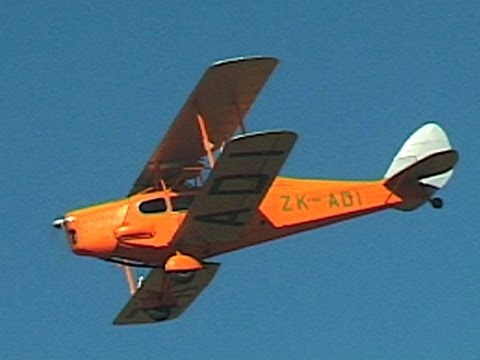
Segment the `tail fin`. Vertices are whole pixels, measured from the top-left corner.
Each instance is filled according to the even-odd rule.
[[[406,211],[415,209],[431,199],[434,193],[447,184],[453,173],[453,168],[458,160],[458,153],[451,146],[447,136],[443,129],[438,124],[432,123],[427,123],[417,130],[409,137],[393,160],[384,177],[386,178],[385,186],[404,200],[397,208]],[[436,199],[432,204],[436,207],[441,207],[441,199]]]

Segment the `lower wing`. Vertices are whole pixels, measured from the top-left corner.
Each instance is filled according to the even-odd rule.
[[[166,273],[163,269],[157,268],[151,271],[141,286],[132,297],[113,322],[114,325],[146,324],[159,322],[174,319],[182,314],[209,283],[212,279],[221,264],[215,263],[203,263],[203,269],[185,274]],[[189,278],[182,278],[184,276]]]

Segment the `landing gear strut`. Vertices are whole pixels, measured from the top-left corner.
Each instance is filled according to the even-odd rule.
[[[431,198],[433,199],[429,199],[429,201],[433,208],[438,209],[442,208],[444,204],[443,200],[440,198]]]

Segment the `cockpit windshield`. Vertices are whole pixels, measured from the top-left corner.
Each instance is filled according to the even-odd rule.
[[[164,198],[156,198],[158,199],[149,200],[145,201],[140,204],[139,208],[141,212],[146,214],[159,213],[167,211],[167,207],[166,202]]]
[[[157,198],[155,199],[147,200],[139,204],[139,210],[145,214],[153,214],[165,212],[168,210],[167,199],[163,198]],[[170,198],[171,204],[171,208],[173,212],[178,212],[187,210],[190,208],[195,196],[196,195],[184,195],[174,196]]]

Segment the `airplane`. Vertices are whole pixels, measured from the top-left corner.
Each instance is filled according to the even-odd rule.
[[[458,152],[452,148],[444,130],[436,123],[425,123],[406,140],[383,177],[369,181],[306,179],[279,176],[280,170],[297,140],[297,135],[291,131],[281,130],[247,133],[244,122],[247,113],[279,62],[276,58],[258,56],[230,59],[218,62],[209,67],[192,92],[163,139],[147,162],[125,198],[69,212],[53,221],[53,227],[63,230],[74,254],[96,258],[118,264],[124,268],[131,296],[113,323],[119,325],[156,323],[177,318],[186,310],[213,278],[221,264],[206,259],[222,254],[387,209],[411,211],[428,202],[437,209],[443,207],[443,200],[433,195],[447,183],[458,160]],[[135,279],[134,268],[152,268],[146,278]]]

